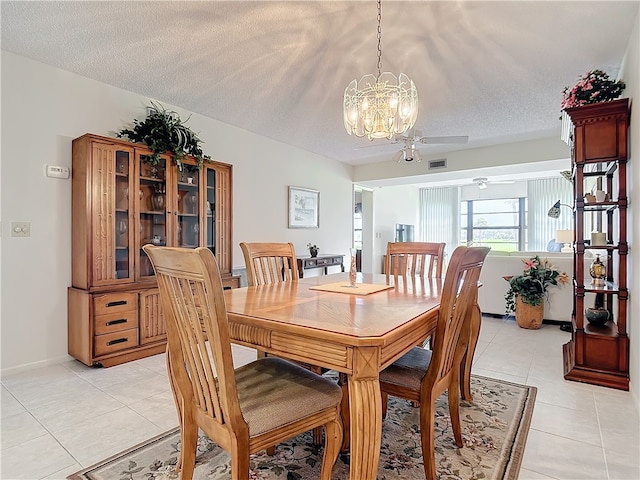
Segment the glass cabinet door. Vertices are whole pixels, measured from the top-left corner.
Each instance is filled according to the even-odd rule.
[[[197,168],[197,166],[183,162],[182,171],[177,171],[177,205],[176,240],[176,246],[180,247],[195,248],[201,245],[201,241],[200,203],[200,172]]]
[[[138,181],[138,189],[136,197],[138,202],[139,222],[138,242],[139,268],[138,274],[139,278],[153,276],[154,272],[150,261],[142,249],[145,244],[150,243],[156,245],[167,245],[168,221],[167,189],[166,182],[170,158],[162,155],[158,163],[152,164],[149,156],[142,154],[137,154],[138,170],[139,174]]]
[[[130,230],[130,226],[132,218],[132,202],[130,197],[131,181],[131,172],[133,165],[131,161],[132,152],[128,150],[124,150],[116,149],[114,153],[115,162],[114,175],[115,206],[114,217],[115,221],[114,248],[115,271],[114,272],[115,279],[129,279],[132,275],[132,263],[131,248],[133,240],[133,236]],[[95,280],[103,276],[103,275],[98,275]],[[110,275],[104,275],[105,279]]]
[[[210,249],[213,254],[216,255],[216,174],[216,170],[212,168],[205,168],[206,184],[206,201],[205,205],[206,225],[206,237],[205,241],[206,248]]]

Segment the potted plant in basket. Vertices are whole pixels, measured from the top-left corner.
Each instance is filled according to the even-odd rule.
[[[523,260],[525,267],[522,275],[504,278],[509,281],[509,289],[505,297],[507,313],[515,312],[516,321],[520,327],[530,329],[540,329],[544,308],[543,300],[549,295],[547,290],[551,285],[566,284],[569,278],[565,272],[561,273],[546,260],[540,260],[539,255],[527,260]]]

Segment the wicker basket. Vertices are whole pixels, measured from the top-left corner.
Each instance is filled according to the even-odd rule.
[[[517,323],[521,328],[530,329],[539,329],[542,323],[544,311],[544,302],[541,302],[538,306],[533,306],[523,302],[517,295],[516,297],[515,304],[516,302],[515,315]]]

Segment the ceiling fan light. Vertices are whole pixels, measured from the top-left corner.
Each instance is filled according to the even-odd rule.
[[[401,161],[406,159],[406,153],[404,149],[401,149],[394,155],[392,160],[396,162],[396,163],[400,163]]]

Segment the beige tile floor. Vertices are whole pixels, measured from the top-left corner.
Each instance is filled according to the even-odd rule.
[[[63,479],[70,474],[177,425],[177,419],[165,371],[164,355],[160,355],[106,369],[91,369],[74,360],[1,378],[1,424],[0,479]],[[570,336],[553,325],[545,325],[538,331],[521,330],[514,321],[484,317],[480,340],[474,362],[474,373],[538,387],[537,400],[520,473],[520,480],[558,479],[563,480],[599,479],[604,480],[640,480],[640,461],[639,418],[629,393],[562,380],[562,361],[561,346]],[[234,346],[234,360],[239,365],[256,358],[254,350]]]

